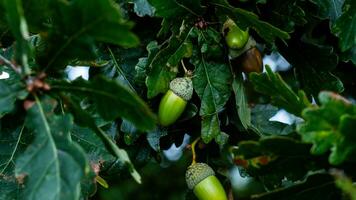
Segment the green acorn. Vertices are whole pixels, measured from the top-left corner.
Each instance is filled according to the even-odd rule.
[[[170,88],[166,93],[160,102],[158,114],[160,124],[163,126],[168,126],[174,123],[181,115],[185,109],[186,106],[188,101],[192,98],[193,92],[193,87],[192,80],[188,77],[185,77],[181,78],[176,78],[170,82]]]
[[[226,42],[229,48],[234,49],[240,49],[244,47],[247,42],[249,38],[249,35],[248,30],[244,31],[237,26],[237,25],[230,19],[226,21],[224,25],[224,30],[227,30],[227,33],[225,37]]]
[[[188,167],[187,171],[186,172],[186,181],[189,189],[193,189],[193,191],[196,196],[199,200],[227,200],[227,197],[224,189],[220,182],[215,175],[215,173],[211,167],[204,163],[195,163]]]

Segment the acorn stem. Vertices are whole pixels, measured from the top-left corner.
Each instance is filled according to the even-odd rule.
[[[199,137],[195,139],[191,145],[192,151],[192,161],[191,165],[195,164],[196,162],[196,157],[195,146],[200,139],[200,137]]]
[[[181,59],[181,62],[183,69],[186,75],[188,72],[187,67],[186,69],[183,59],[182,61]]]

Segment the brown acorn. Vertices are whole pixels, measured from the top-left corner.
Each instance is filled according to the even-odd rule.
[[[240,56],[232,60],[231,62],[234,68],[240,71],[247,73],[255,72],[260,73],[263,71],[263,65],[262,56],[259,50],[255,47],[252,48],[248,50]]]

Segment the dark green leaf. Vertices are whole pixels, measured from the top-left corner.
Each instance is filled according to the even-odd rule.
[[[293,91],[287,83],[285,83],[281,76],[277,73],[273,73],[269,66],[266,66],[267,73],[263,74],[251,73],[250,78],[251,82],[254,84],[255,90],[264,94],[271,96],[272,103],[277,106],[285,109],[289,112],[294,114],[300,116],[303,109],[311,105],[307,99],[303,91],[301,91],[297,94]]]
[[[53,100],[49,99],[45,99],[40,102],[38,98],[35,105],[28,111],[26,122],[26,127],[35,132],[35,138],[31,145],[26,150],[16,161],[16,165],[15,172],[17,179],[21,179],[26,183],[20,199],[52,200],[50,199],[78,199],[80,195],[80,182],[83,177],[89,170],[89,165],[84,152],[79,145],[72,141],[69,133],[72,127],[73,121],[72,117],[69,115],[56,116],[53,112]]]
[[[17,183],[15,178],[13,177],[7,176],[9,177],[5,176],[2,175],[0,178],[0,199],[13,200],[19,199],[19,195],[18,193],[20,189],[21,186]]]
[[[14,102],[19,98],[21,99],[27,95],[27,91],[24,89],[24,85],[20,82],[18,82],[14,84],[9,83],[5,80],[0,80],[0,118],[6,114],[12,111],[15,107]]]
[[[318,6],[319,8],[318,16],[325,19],[326,18],[330,19],[330,20],[333,24],[342,14],[342,7],[344,3],[345,0],[309,0]]]
[[[113,81],[103,77],[99,76],[90,81],[86,81],[79,79],[71,83],[67,82],[55,82],[51,85],[52,89],[62,91],[67,91],[77,95],[82,95],[88,97],[93,100],[99,113],[104,119],[108,120],[112,120],[120,116],[132,122],[139,128],[143,130],[152,130],[155,126],[155,118],[154,114],[150,111],[149,107],[135,94],[130,91],[124,87],[116,81]]]
[[[211,3],[212,3],[217,7],[217,11],[219,15],[224,16],[224,15],[229,17],[234,20],[237,25],[241,28],[245,30],[249,27],[253,29],[264,39],[268,42],[270,43],[274,42],[275,38],[279,38],[283,40],[285,39],[289,39],[290,37],[288,33],[281,30],[277,28],[266,22],[259,20],[258,16],[251,12],[244,10],[240,8],[235,8],[230,5],[226,0],[212,0]]]
[[[306,24],[307,22],[307,16],[306,16],[308,13],[304,11],[303,2],[296,0],[275,0],[271,1],[268,1],[268,4],[264,3],[265,5],[262,6],[258,9],[266,11],[272,16],[268,17],[268,21],[272,23],[274,25],[289,33],[294,31],[295,27],[298,26],[302,26]]]
[[[235,102],[239,118],[244,128],[247,129],[251,126],[251,109],[249,108],[248,101],[245,88],[243,84],[243,80],[241,76],[235,78],[232,85],[234,93],[235,93]]]
[[[265,186],[270,189],[274,189],[279,188],[284,178],[286,178],[291,181],[302,180],[308,171],[312,169],[313,164],[316,159],[309,154],[310,145],[298,141],[291,138],[278,136],[270,136],[262,138],[258,141],[241,141],[238,146],[233,152],[235,163],[244,167],[248,173],[255,177],[257,176],[263,179]],[[284,166],[290,166],[287,168]]]
[[[78,141],[88,153],[92,161],[97,165],[99,165],[102,159],[108,159],[112,157],[106,153],[106,150],[116,157],[116,158],[113,162],[129,170],[129,172],[134,179],[139,183],[141,183],[141,178],[139,174],[135,169],[129,158],[127,153],[124,149],[120,149],[115,143],[111,137],[110,139],[108,132],[104,132],[104,130],[96,125],[94,118],[88,113],[82,109],[79,105],[69,98],[62,95],[65,101],[68,108],[73,114],[75,118],[75,122],[81,126],[90,128],[90,129],[75,127],[74,131],[78,131],[74,134],[78,140]],[[90,151],[94,151],[95,155],[90,154]],[[114,131],[114,138],[116,135],[116,128]],[[80,135],[84,133],[86,135]],[[105,145],[106,149],[103,148]],[[94,136],[93,132],[96,134]]]
[[[133,124],[126,120],[123,120],[123,121],[120,128],[121,132],[125,133],[124,134],[124,140],[127,145],[132,145],[138,138],[138,137],[143,133],[138,130],[137,129]]]
[[[70,3],[59,1],[50,2],[53,13],[51,24],[53,29],[49,29],[47,33],[42,35],[40,44],[37,48],[39,61],[42,66],[47,68],[54,67],[63,67],[70,61],[75,59],[84,60],[91,60],[95,58],[95,42],[102,42],[120,45],[126,47],[132,47],[138,44],[138,38],[129,31],[134,24],[124,21],[116,4],[111,0],[103,0],[99,1],[93,0],[77,0]]]
[[[299,42],[291,43],[291,46],[283,49],[282,53],[291,64],[292,66],[296,68],[298,77],[302,85],[302,89],[309,95],[317,96],[320,91],[324,90],[328,90],[338,92],[342,92],[344,88],[340,79],[330,72],[336,68],[338,61],[338,57],[334,51],[333,46],[327,46],[318,44],[315,42],[315,38],[303,38],[302,41],[304,42]]]
[[[3,175],[12,175],[12,173],[14,161],[19,152],[22,153],[22,144],[20,144],[22,137],[24,126],[22,127],[17,127],[14,129],[8,129],[2,128],[0,134],[0,165],[0,174]]]
[[[160,146],[160,138],[165,136],[167,135],[167,131],[159,128],[156,129],[147,133],[147,140],[149,144],[152,148],[153,149],[158,152],[161,151]]]
[[[77,142],[84,150],[87,154],[90,161],[95,163],[99,163],[99,161],[104,161],[111,160],[114,158],[105,147],[105,145],[100,138],[91,129],[87,128],[83,128],[75,125],[71,132],[71,134],[73,141]]]
[[[30,36],[29,33],[26,20],[24,16],[24,12],[22,6],[22,1],[20,0],[4,0],[4,4],[6,11],[8,23],[10,27],[12,32],[16,39],[16,47],[15,56],[16,60],[22,67],[23,71],[26,75],[30,73],[29,64],[28,62],[32,55],[31,48],[29,41]]]
[[[168,41],[168,46],[161,48],[159,52],[157,52],[151,60],[151,53],[149,56],[149,60],[147,63],[150,69],[146,80],[146,84],[148,89],[148,93],[147,94],[148,98],[152,98],[159,94],[159,93],[163,93],[167,91],[169,86],[169,82],[175,77],[178,72],[178,66],[181,60],[184,56],[187,50],[184,43],[190,35],[193,29],[188,27],[183,23],[181,27],[181,32],[177,35],[173,34]]]
[[[356,2],[353,0],[345,0],[343,7],[343,11],[342,15],[338,18],[332,27],[332,31],[335,35],[339,37],[339,45],[342,51],[345,51],[356,46]]]
[[[270,121],[270,118],[274,116],[277,112],[278,110],[279,109],[270,105],[256,105],[252,110],[252,123],[255,129],[256,128],[261,133],[264,135],[287,135],[293,132],[294,132],[294,127],[283,123],[274,121]]]
[[[200,0],[193,1],[187,0],[168,0],[164,1],[156,0],[148,0],[150,3],[155,9],[155,16],[158,16],[168,18],[175,18],[181,16],[183,16],[189,14],[193,14],[197,15],[202,14],[204,10],[202,8],[200,4]]]
[[[340,193],[335,187],[334,181],[332,177],[328,174],[322,173],[316,173],[308,176],[304,181],[285,188],[278,189],[274,191],[267,193],[259,195],[253,195],[252,199],[265,200],[282,200],[286,199],[291,200],[310,199],[317,200],[329,200],[340,199]]]
[[[356,46],[352,48],[342,54],[341,53],[341,58],[342,60],[348,62],[346,61],[351,61],[356,67]]]
[[[223,108],[225,104],[229,98],[231,93],[230,87],[231,79],[231,73],[229,67],[225,64],[215,63],[206,61],[203,56],[199,62],[195,64],[196,69],[195,69],[193,82],[194,88],[196,92],[202,101],[200,111],[199,113],[203,120],[202,123],[202,139],[207,143],[211,141],[215,137],[220,134],[218,114]]]

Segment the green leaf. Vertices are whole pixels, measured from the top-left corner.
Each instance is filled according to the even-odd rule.
[[[309,95],[317,96],[320,91],[325,90],[340,92],[344,90],[343,84],[339,78],[335,76],[332,72],[336,67],[338,63],[338,57],[334,50],[332,46],[322,45],[315,42],[316,38],[306,38],[302,38],[302,42],[298,41],[291,43],[288,48],[283,48],[282,53],[291,64],[292,66],[296,68],[298,77],[302,85],[302,89]]]
[[[181,27],[181,32],[176,36],[174,32],[172,35],[167,42],[168,42],[168,46],[161,48],[154,56],[151,61],[150,57],[154,55],[149,54],[149,61],[146,63],[149,67],[149,71],[148,75],[146,79],[146,83],[148,90],[147,94],[148,98],[152,98],[159,94],[167,91],[169,86],[169,82],[175,77],[178,72],[177,68],[181,60],[184,56],[187,50],[184,44],[187,40],[191,33],[193,29],[189,27],[183,23]]]
[[[345,0],[310,0],[311,2],[315,4],[319,7],[318,16],[324,19],[330,19],[330,20],[333,24],[342,14],[342,7],[344,3]]]
[[[278,111],[278,108],[275,107],[270,105],[256,105],[256,106],[252,108],[252,123],[255,129],[256,128],[261,133],[266,136],[267,135],[288,135],[294,132],[294,127],[280,122],[274,121],[270,121],[269,119],[275,115]]]
[[[25,183],[24,189],[21,195],[21,199],[51,200],[52,199],[78,199],[80,195],[80,181],[89,170],[89,165],[84,152],[79,145],[75,143],[71,140],[70,133],[73,123],[73,118],[69,115],[56,116],[53,112],[54,105],[53,100],[47,98],[43,100],[36,99],[36,103],[28,112],[26,123],[26,127],[35,132],[35,138],[31,145],[26,150],[16,161],[16,165],[15,172],[17,179],[23,179]]]
[[[21,99],[27,95],[27,91],[25,90],[25,86],[20,82],[18,82],[14,84],[8,83],[5,78],[5,80],[0,80],[0,118],[4,116],[6,114],[12,111],[15,107],[15,102],[17,99]]]
[[[157,0],[148,0],[151,5],[155,8],[155,16],[166,17],[170,17],[183,15],[186,11],[185,9],[177,5],[176,1],[172,0],[163,1]]]
[[[7,20],[12,32],[16,39],[16,45],[15,56],[16,60],[21,66],[23,70],[23,73],[27,75],[30,73],[29,64],[28,62],[32,55],[31,48],[29,41],[30,36],[29,33],[26,20],[24,16],[24,12],[22,6],[22,1],[20,0],[4,0],[4,5],[6,12],[7,16]]]
[[[175,18],[180,16],[184,16],[188,14],[193,14],[197,15],[202,14],[204,10],[203,9],[200,4],[200,0],[193,1],[187,0],[168,0],[164,1],[156,0],[148,0],[151,5],[155,8],[155,16],[158,16],[168,18]]]
[[[153,149],[157,152],[159,152],[161,151],[160,144],[160,138],[165,136],[167,135],[167,131],[163,129],[159,128],[156,129],[147,133],[146,137],[148,142],[152,149]]]
[[[339,39],[339,45],[342,51],[345,51],[356,46],[356,2],[353,0],[345,0],[343,7],[343,12],[341,16],[335,22],[332,27],[332,31]]]
[[[265,185],[270,189],[275,189],[279,187],[283,180],[286,178],[291,181],[302,180],[310,169],[315,159],[316,158],[311,156],[309,151],[310,145],[288,137],[276,136],[262,137],[259,141],[243,141],[238,144],[238,148],[234,148],[232,152],[234,156],[234,160],[235,164],[240,165],[245,168],[250,175],[262,178]],[[284,166],[290,166],[287,168]]]
[[[234,20],[235,23],[241,28],[245,30],[249,27],[253,29],[265,40],[270,43],[274,42],[274,41],[277,37],[283,40],[285,39],[289,39],[290,37],[288,33],[281,30],[266,22],[259,20],[258,16],[251,12],[244,10],[240,8],[235,8],[229,4],[226,0],[212,0],[211,3],[217,7],[217,11],[218,15],[223,16],[227,16]]]
[[[290,87],[282,78],[278,73],[273,73],[269,66],[266,66],[267,73],[263,74],[251,73],[250,75],[250,79],[254,86],[256,91],[271,96],[272,104],[278,107],[284,108],[289,112],[296,115],[296,116],[300,116],[303,109],[311,105],[307,99],[303,91],[299,91],[297,95]]]
[[[135,169],[127,153],[124,149],[120,149],[113,140],[115,138],[110,138],[107,132],[104,132],[102,128],[98,127],[94,119],[90,114],[85,111],[75,102],[71,99],[62,95],[62,97],[66,103],[69,110],[74,115],[76,123],[81,126],[91,128],[89,129],[75,127],[74,131],[75,131],[74,135],[78,138],[78,141],[83,147],[87,152],[91,158],[95,160],[94,163],[99,165],[102,159],[108,159],[112,157],[105,152],[108,151],[116,157],[113,161],[118,165],[123,166],[127,169],[136,182],[141,183],[141,177],[139,173]],[[95,155],[90,154],[91,151],[95,151]],[[96,136],[92,133],[95,132]],[[105,146],[106,150],[104,149],[103,146]]]
[[[321,103],[320,107],[307,108],[303,111],[303,115],[305,122],[299,125],[297,130],[301,134],[303,141],[314,144],[311,150],[313,154],[319,155],[331,151],[329,158],[329,162],[334,165],[338,165],[346,161],[355,161],[356,149],[355,145],[356,139],[355,134],[353,134],[353,130],[355,130],[356,118],[356,107],[342,97],[334,93],[328,92],[321,92],[319,95],[319,99]]]
[[[8,175],[11,175],[12,171],[14,167],[13,165],[16,157],[19,153],[20,152],[22,152],[22,144],[20,144],[22,137],[24,126],[20,127],[19,127],[8,129],[2,128],[0,134],[0,165],[0,174]],[[9,174],[9,170],[11,173]]]
[[[132,145],[138,138],[138,137],[143,133],[138,130],[137,129],[132,123],[126,120],[123,120],[120,129],[122,133],[123,131],[124,135],[124,140],[127,145]]]
[[[336,189],[333,178],[329,174],[323,173],[316,173],[309,175],[306,179],[301,182],[296,183],[288,187],[276,189],[275,191],[271,191],[263,194],[253,195],[251,199],[264,200],[282,200],[286,199],[291,200],[310,199],[317,200],[329,200],[340,199],[341,197],[338,190]]]
[[[202,116],[202,138],[205,143],[207,143],[220,134],[219,122],[218,118],[218,114],[223,108],[225,104],[229,98],[231,93],[230,89],[231,79],[231,73],[229,68],[226,64],[210,62],[206,60],[203,56],[199,62],[195,64],[196,69],[195,69],[193,81],[194,88],[201,100],[201,106],[199,114]]]
[[[87,154],[90,161],[95,163],[99,163],[99,161],[104,161],[111,160],[114,158],[105,147],[105,145],[101,139],[94,132],[94,131],[88,128],[78,127],[80,126],[74,126],[71,132],[71,136],[73,140],[77,142],[83,149]]]
[[[351,178],[347,177],[343,172],[335,169],[336,170],[333,170],[331,174],[334,176],[335,180],[335,185],[339,188],[346,194],[350,197],[350,200],[356,200],[356,187],[352,181]]]
[[[115,3],[111,0],[103,0],[99,1],[93,0],[77,0],[70,3],[62,1],[52,1],[50,7],[53,13],[51,29],[42,35],[38,48],[37,46],[39,63],[46,68],[56,67],[57,68],[63,67],[70,61],[75,59],[84,60],[90,60],[95,58],[95,42],[102,42],[109,43],[126,47],[132,47],[138,45],[139,41],[137,37],[129,31],[133,24],[122,19],[119,9]],[[81,19],[79,20],[72,20],[74,19]]]
[[[274,24],[273,25],[278,27],[283,30],[289,33],[293,32],[296,26],[301,26],[305,25],[308,21],[307,20],[307,16],[305,15],[309,14],[303,10],[305,9],[302,2],[297,0],[275,0],[271,1],[268,1],[267,5],[265,1],[260,3],[264,4],[266,4],[258,8],[261,10],[267,10],[267,8],[270,15],[268,18],[269,23],[270,22]]]
[[[341,55],[341,59],[346,62],[351,61],[354,65],[355,67],[356,65],[356,46],[352,48],[342,54]]]
[[[126,51],[122,49],[119,49],[119,52],[115,55],[111,49],[112,48],[108,47],[108,52],[109,50],[110,57],[112,60],[112,64],[110,67],[114,68],[114,75],[116,71],[117,74],[119,75],[115,78],[128,87],[132,92],[136,92],[135,88],[134,87],[135,79],[131,77],[133,77],[135,71],[133,66],[135,66],[137,59],[137,54],[139,54],[140,55],[142,50],[138,49],[132,49],[132,51]],[[107,76],[110,77],[112,76]]]
[[[17,157],[23,153],[28,144],[28,142],[32,140],[32,135],[24,129],[24,122],[23,117],[16,116],[16,122],[13,116],[8,115],[0,120],[0,199],[19,199],[19,193],[22,189],[20,184],[19,184],[14,175],[15,161]]]
[[[4,176],[0,177],[0,199],[19,199],[19,197],[18,193],[20,189],[21,186],[17,183],[15,178],[13,177],[2,177]]]
[[[60,91],[65,91],[70,92],[73,94],[88,97],[95,103],[97,110],[102,117],[106,120],[112,120],[118,117],[122,117],[132,122],[137,128],[144,130],[152,130],[155,126],[155,117],[143,100],[140,99],[137,95],[130,91],[125,87],[120,84],[116,81],[110,80],[102,76],[98,76],[91,81],[86,81],[79,79],[71,83],[58,81],[59,82],[53,82],[51,86],[53,90]]]
[[[248,101],[245,88],[243,84],[242,74],[238,77],[236,77],[233,81],[232,87],[235,94],[235,102],[239,118],[244,128],[247,129],[251,126],[251,109],[249,108]]]

